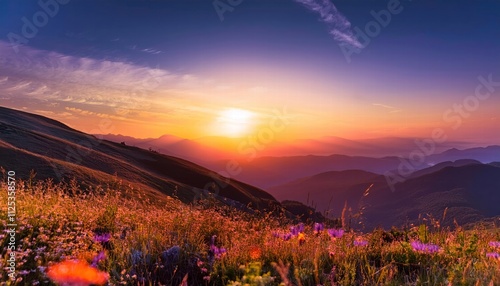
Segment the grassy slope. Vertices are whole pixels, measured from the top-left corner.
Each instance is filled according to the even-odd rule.
[[[289,263],[288,279],[295,285],[446,285],[448,281],[455,285],[500,285],[500,262],[486,257],[484,253],[493,251],[487,242],[500,239],[500,229],[477,229],[469,231],[457,230],[452,232],[438,228],[431,232],[415,229],[400,233],[387,233],[379,231],[363,234],[348,232],[341,239],[332,240],[327,233],[313,234],[310,226],[306,226],[304,243],[300,245],[296,237],[286,241],[273,237],[273,231],[288,230],[289,226],[283,219],[270,217],[264,213],[252,216],[224,208],[210,207],[210,200],[201,206],[188,206],[174,199],[151,200],[129,185],[125,186],[117,184],[115,188],[121,191],[103,190],[105,195],[74,196],[67,193],[80,193],[79,186],[63,186],[40,182],[30,186],[18,181],[17,191],[18,247],[18,271],[27,270],[18,285],[31,285],[31,281],[47,281],[44,267],[67,258],[76,258],[89,261],[100,251],[105,251],[107,259],[99,263],[98,267],[109,273],[113,284],[146,285],[179,285],[185,274],[189,273],[189,285],[240,285],[228,281],[240,279],[246,271],[246,278],[249,285],[259,285],[255,281],[266,278],[265,273],[276,278],[268,285],[277,285],[283,280],[279,273]],[[427,240],[443,247],[443,252],[433,255],[415,253],[407,243],[412,239]],[[210,237],[217,235],[216,245],[227,248],[227,253],[212,262],[209,250]],[[7,186],[2,185],[0,189],[0,223],[6,225]],[[106,229],[112,233],[111,241],[106,244],[97,243],[92,240],[95,228]],[[162,257],[162,252],[174,246],[179,246],[181,251],[177,259]],[[5,266],[7,235],[0,237],[0,244],[3,258],[1,268]],[[368,247],[356,247],[352,245],[353,241],[361,237],[369,242]],[[272,263],[280,261],[284,263],[281,267]],[[0,280],[7,280],[5,272]]]
[[[228,179],[212,171],[185,160],[133,147],[98,139],[93,136],[80,132],[52,119],[11,109],[0,107],[0,166],[12,166],[19,170],[25,170],[24,175],[19,171],[18,177],[27,179],[28,171],[34,169],[37,173],[37,178],[46,178],[63,179],[72,178],[92,184],[109,182],[116,173],[125,183],[142,184],[142,189],[154,193],[161,192],[168,195],[176,193],[183,202],[192,202],[203,190],[209,190],[217,193],[222,197],[227,198],[245,205],[252,204],[253,208],[261,209],[265,208],[272,209],[279,205],[272,196],[260,189],[232,179]]]

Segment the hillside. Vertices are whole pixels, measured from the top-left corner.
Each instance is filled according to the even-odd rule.
[[[267,157],[257,158],[249,162],[243,162],[241,166],[244,172],[234,178],[265,189],[301,178],[315,175],[323,172],[332,171],[355,170],[361,170],[374,173],[381,174],[387,171],[396,169],[400,163],[399,158],[395,157],[374,158],[368,157],[339,155],[319,156],[311,155],[307,156],[275,157]],[[211,169],[219,169],[223,167],[226,161],[220,161],[211,165]]]
[[[194,140],[183,139],[170,135],[165,135],[158,138],[139,139],[127,136],[107,134],[100,134],[96,136],[115,142],[124,142],[128,145],[136,146],[145,149],[152,149],[161,153],[185,159],[212,170],[225,170],[228,162],[235,161],[244,171],[233,178],[254,186],[264,189],[279,185],[298,179],[329,171],[361,170],[379,174],[383,174],[388,171],[397,170],[401,163],[400,156],[405,157],[416,149],[415,139],[394,137],[359,140],[349,140],[332,136],[314,140],[296,140],[285,144],[281,142],[274,142],[259,151],[256,158],[245,156],[237,152],[240,140],[232,138],[212,137],[205,137]],[[420,171],[425,168],[429,172],[440,169],[446,166],[456,166],[471,163],[489,163],[500,159],[500,146],[494,146],[457,149],[450,146],[470,146],[470,143],[453,141],[441,144],[435,147],[434,153],[426,157],[422,165],[417,166],[413,176],[421,175]]]
[[[435,162],[452,161],[463,159],[471,159],[479,161],[484,163],[488,163],[500,160],[500,146],[496,145],[491,146],[470,148],[461,150],[454,148],[447,150],[447,151],[429,156],[429,161]]]
[[[365,225],[370,228],[378,226],[389,228],[394,225],[399,226],[417,221],[420,215],[431,214],[435,217],[441,217],[447,208],[447,216],[444,223],[451,226],[455,219],[460,224],[474,223],[486,218],[500,216],[500,192],[500,168],[484,164],[466,164],[458,167],[449,166],[437,170],[432,168],[420,176],[413,177],[395,185],[395,192],[391,191],[384,176],[359,170],[343,171],[333,171],[299,179],[267,190],[278,199],[293,199],[316,207],[318,211],[326,211],[334,217],[340,217],[345,201],[355,215],[361,208]],[[364,191],[373,184],[368,193]]]
[[[67,180],[74,178],[87,185],[108,183],[120,180],[125,184],[130,183],[154,197],[160,197],[164,194],[177,196],[184,202],[190,202],[211,191],[222,201],[241,206],[250,204],[256,208],[272,208],[278,204],[272,196],[262,190],[235,180],[225,178],[205,168],[185,160],[142,149],[100,139],[73,129],[59,122],[40,116],[6,108],[0,107],[0,166],[16,172],[20,178],[27,178],[30,170],[34,170],[38,179],[52,178],[56,181]]]
[[[236,179],[267,190],[268,188],[286,183],[298,179],[315,175],[321,173],[331,171],[360,170],[379,174],[383,174],[389,171],[397,170],[401,163],[401,158],[393,156],[383,157],[350,156],[338,154],[323,156],[312,155],[304,156],[270,157],[263,157],[257,158],[248,162],[246,161],[239,162],[241,166],[245,171],[234,178]],[[449,165],[453,165],[457,166],[470,163],[488,163],[500,160],[500,146],[491,146],[483,148],[473,148],[460,150],[454,149],[440,153],[433,154],[428,156],[423,164],[415,166],[415,173],[432,166],[436,170],[446,166],[446,162],[456,162]],[[222,160],[204,164],[213,170],[220,169],[222,171],[227,161]]]
[[[11,285],[114,285],[233,286],[325,285],[497,285],[500,281],[500,262],[498,258],[500,231],[491,223],[472,230],[436,228],[429,222],[407,229],[361,233],[347,229],[340,231],[337,224],[294,224],[284,219],[266,215],[252,215],[226,208],[201,208],[183,204],[173,198],[161,205],[134,198],[125,198],[113,189],[104,195],[92,196],[65,196],[70,186],[37,181],[33,187],[18,181],[17,207],[19,211],[16,220],[19,226],[18,239],[18,263],[16,267],[18,282],[8,282],[8,271],[0,271],[0,279]],[[0,265],[6,270],[10,235],[0,235],[2,257]],[[0,181],[0,201],[7,201],[7,184]],[[0,226],[6,228],[7,208],[0,208]],[[106,229],[106,234],[97,234],[95,229]]]
[[[476,160],[468,159],[460,159],[462,160],[451,161],[447,161],[439,163],[428,168],[427,168],[413,172],[409,177],[411,178],[415,178],[423,175],[430,174],[437,171],[441,170],[447,167],[459,167],[474,164],[481,164],[481,162]]]

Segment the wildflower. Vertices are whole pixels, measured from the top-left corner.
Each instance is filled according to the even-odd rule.
[[[336,229],[332,228],[327,230],[328,234],[333,238],[341,238],[343,236],[344,232],[344,230],[342,229]]]
[[[105,243],[109,242],[110,238],[111,238],[111,234],[109,233],[105,233],[101,234],[95,234],[94,237],[94,241],[100,243],[104,244]]]
[[[353,244],[355,245],[353,246],[356,246],[363,247],[368,245],[368,241],[366,240],[360,239],[356,239]]]
[[[282,240],[287,241],[289,240],[293,237],[292,233],[285,233],[277,232],[273,232],[273,236],[277,238],[284,239]]]
[[[304,231],[304,224],[302,223],[298,224],[300,225],[290,227],[290,233],[293,235],[291,236],[296,236],[300,233]]]
[[[489,252],[491,253],[486,253],[486,257],[492,258],[495,259],[499,259],[500,261],[500,254],[496,252]]]
[[[137,265],[142,262],[142,257],[143,255],[141,251],[136,250],[132,250],[131,255],[131,256],[132,265]]]
[[[163,252],[161,256],[163,261],[166,266],[171,265],[176,265],[178,264],[181,252],[181,248],[178,246],[172,246],[172,247]]]
[[[212,235],[211,239],[211,243],[209,244],[214,245],[215,245],[215,241],[217,237],[216,235]]]
[[[286,233],[288,234],[283,235],[282,239],[285,241],[291,240],[290,239],[294,236],[290,233]]]
[[[491,241],[490,243],[489,241],[489,246],[490,246],[494,248],[499,248],[500,250],[500,241]]]
[[[250,258],[253,260],[258,260],[261,256],[261,249],[257,246],[252,246],[250,249]]]
[[[75,260],[67,260],[50,267],[46,275],[55,282],[60,284],[67,285],[87,285],[94,284],[101,285],[105,284],[108,280],[109,276],[106,272],[102,272],[91,266],[87,263],[83,261]]]
[[[428,253],[430,254],[439,252],[441,249],[438,245],[432,244],[426,244],[418,241],[414,241],[410,243],[414,251],[424,253]]]
[[[313,229],[314,233],[318,234],[319,233],[324,229],[324,227],[322,223],[314,223]]]
[[[91,265],[93,267],[97,267],[99,262],[106,259],[106,255],[104,251],[101,251],[100,253],[93,258]]]
[[[305,241],[305,234],[303,233],[299,233],[298,236],[299,245],[302,245]]]
[[[215,258],[220,259],[222,255],[223,255],[228,251],[225,248],[219,247],[212,245],[210,248],[210,249],[215,257]]]
[[[215,240],[217,236],[215,235],[214,234],[211,238],[210,252],[215,258],[220,259],[222,255],[223,255],[228,251],[224,248],[215,246]]]

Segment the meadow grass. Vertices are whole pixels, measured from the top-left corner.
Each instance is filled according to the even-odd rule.
[[[288,219],[264,213],[250,214],[220,206],[213,202],[191,205],[184,204],[174,198],[152,199],[131,186],[96,186],[91,190],[83,190],[74,182],[70,184],[54,184],[50,181],[26,182],[18,181],[16,194],[17,214],[17,281],[11,281],[7,275],[8,233],[0,234],[2,281],[2,285],[54,285],[53,281],[47,276],[47,267],[68,259],[90,262],[98,269],[109,274],[109,284],[114,285],[351,285],[500,285],[500,260],[492,254],[500,251],[494,241],[500,241],[500,229],[477,227],[468,231],[459,227],[453,230],[424,224],[404,230],[377,230],[367,233],[359,233],[347,229],[341,237],[333,238],[327,230],[332,225],[324,225],[324,230],[306,223],[297,234],[283,238],[293,226]],[[3,183],[0,188],[0,222],[7,229],[7,186]],[[415,249],[415,241],[435,245],[437,249]]]

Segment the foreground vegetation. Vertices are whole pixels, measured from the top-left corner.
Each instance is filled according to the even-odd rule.
[[[98,276],[89,270],[63,274],[57,271],[58,263],[70,261],[82,269],[90,266],[112,285],[355,285],[500,285],[500,242],[500,230],[480,228],[469,230],[458,228],[452,231],[440,227],[438,221],[401,230],[384,231],[378,230],[363,234],[326,224],[292,224],[288,220],[262,213],[251,215],[221,207],[210,201],[190,206],[181,203],[174,198],[152,201],[130,186],[97,186],[90,190],[82,190],[75,182],[65,185],[47,182],[17,182],[16,202],[17,206],[17,256],[16,266],[17,280],[11,281],[7,275],[9,234],[5,231],[0,235],[2,280],[2,285],[50,285],[56,283],[71,285],[91,284],[78,275]],[[7,186],[3,183],[0,188],[0,225],[7,230]]]

